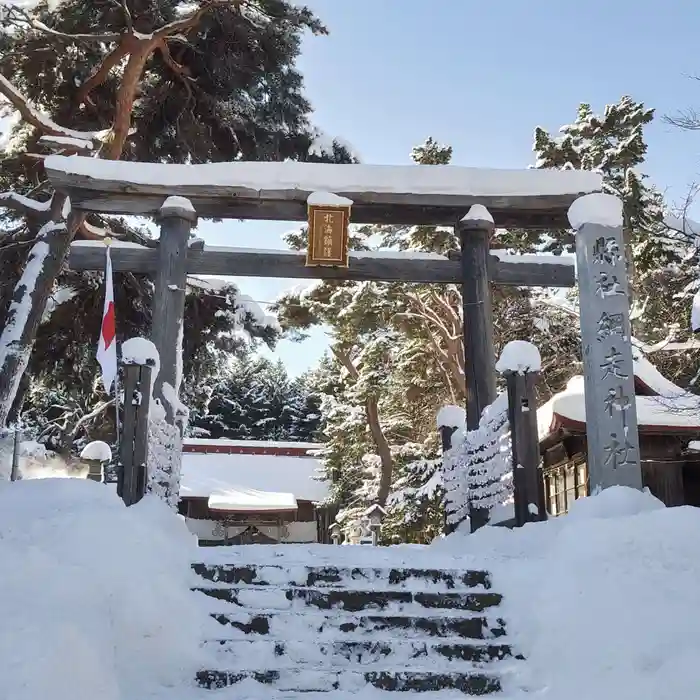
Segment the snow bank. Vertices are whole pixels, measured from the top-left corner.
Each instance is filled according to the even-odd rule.
[[[528,525],[518,531],[487,527],[471,536],[458,532],[435,543],[431,548],[454,556],[454,567],[478,562],[494,573],[494,589],[505,595],[502,613],[508,624],[508,637],[527,660],[513,667],[513,676],[506,679],[506,699],[536,696],[542,700],[690,700],[698,696],[697,657],[700,650],[700,560],[700,508],[666,508],[650,494],[618,486],[574,504],[570,514],[548,522]]]
[[[0,484],[0,559],[3,563],[0,579],[0,698],[11,700],[68,700],[125,700],[173,697],[173,690],[189,686],[197,669],[201,667],[199,644],[210,624],[198,598],[190,592],[190,563],[196,555],[195,543],[183,521],[153,496],[127,510],[112,489],[95,482],[76,479],[43,479]]]

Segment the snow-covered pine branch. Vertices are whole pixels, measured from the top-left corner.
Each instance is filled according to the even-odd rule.
[[[91,142],[96,136],[94,132],[83,132],[60,126],[44,113],[33,106],[27,98],[6,78],[0,73],[0,95],[4,96],[19,113],[24,121],[30,124],[46,135],[57,136],[80,140],[82,142]]]

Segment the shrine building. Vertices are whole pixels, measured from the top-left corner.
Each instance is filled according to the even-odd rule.
[[[688,505],[700,506],[700,452],[693,449],[693,442],[700,438],[700,396],[688,393],[663,376],[640,352],[633,348],[634,380],[643,483],[658,498],[668,506]],[[589,495],[587,459],[586,418],[583,376],[576,376],[570,380],[565,390],[557,394],[538,410],[538,426],[544,496],[548,514],[554,516],[566,513],[574,500]],[[610,466],[614,469],[614,460],[625,456],[610,454]]]
[[[322,445],[313,443],[241,441],[220,439],[185,439],[183,444],[179,512],[184,516],[189,529],[198,537],[201,546],[259,543],[312,543],[328,541],[329,513],[320,504],[328,496],[328,484],[320,479],[321,461],[312,455]]]

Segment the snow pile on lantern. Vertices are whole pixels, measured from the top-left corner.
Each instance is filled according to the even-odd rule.
[[[611,487],[596,496],[575,501],[568,515],[511,531],[501,527],[485,527],[470,536],[467,522],[454,534],[435,542],[431,548],[451,557],[455,568],[478,566],[492,572],[494,590],[505,595],[498,614],[507,621],[508,641],[526,660],[512,663],[504,683],[505,698],[537,697],[543,700],[691,700],[698,696],[697,659],[700,647],[700,509],[689,507],[667,508],[649,493],[622,487]]]
[[[196,544],[181,519],[156,498],[148,495],[141,503],[127,509],[112,490],[94,482],[77,479],[42,479],[0,484],[0,560],[3,564],[0,579],[0,698],[8,700],[38,700],[44,698],[81,700],[166,697],[172,686],[190,684],[201,663],[199,645],[209,621],[196,596],[190,590],[190,563],[196,555]]]

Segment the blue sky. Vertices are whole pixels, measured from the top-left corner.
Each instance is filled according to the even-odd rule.
[[[698,10],[693,0],[589,0],[585,3],[568,0],[496,0],[476,2],[459,0],[307,0],[306,4],[327,24],[331,36],[306,39],[299,65],[306,79],[307,93],[315,108],[314,122],[330,134],[350,140],[365,163],[408,164],[411,147],[431,136],[454,147],[454,164],[477,167],[526,167],[532,163],[532,133],[537,124],[554,131],[574,119],[579,102],[590,102],[597,111],[626,94],[657,109],[658,119],[649,129],[647,172],[672,200],[681,201],[690,182],[700,179],[700,134],[682,132],[662,122],[661,115],[694,105],[700,107],[700,84],[689,77],[700,72],[697,50]],[[281,235],[295,224],[252,222],[202,226],[204,237],[210,244],[278,248]],[[291,373],[299,373],[314,363],[325,347],[322,333],[301,345],[282,342],[274,356],[282,359]],[[242,290],[259,301],[269,301],[294,281],[239,279]]]

